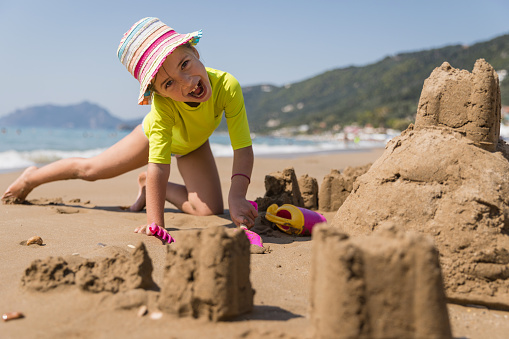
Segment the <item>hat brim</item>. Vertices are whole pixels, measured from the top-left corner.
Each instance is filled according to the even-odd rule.
[[[145,61],[143,61],[144,66],[137,78],[140,80],[140,90],[138,100],[138,105],[151,105],[152,91],[147,90],[150,84],[156,75],[166,58],[175,51],[175,49],[190,42],[193,46],[198,43],[202,36],[202,30],[186,34],[178,34],[177,36],[173,36],[169,39],[161,43],[148,54]]]

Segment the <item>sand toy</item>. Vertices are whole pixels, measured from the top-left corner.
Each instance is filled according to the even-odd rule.
[[[153,235],[158,237],[169,244],[175,241],[173,237],[163,228],[159,226],[154,223],[152,223],[149,227],[149,229]]]
[[[278,207],[276,203],[267,208],[265,218],[270,221],[276,224],[277,227],[282,231],[288,234],[301,235],[311,235],[313,227],[317,224],[328,222],[322,214],[303,208],[289,204],[285,204],[280,207]]]
[[[255,245],[261,247],[263,247],[263,243],[261,237],[256,233],[252,231],[248,230],[247,226],[241,223],[240,228],[243,229],[250,242],[251,245]],[[257,203],[253,201],[249,201],[253,206],[258,212],[258,207]]]
[[[263,242],[260,236],[256,233],[247,229],[247,227],[243,225],[241,225],[240,228],[244,230],[245,233],[248,238],[251,245],[255,245],[261,247],[263,247]]]

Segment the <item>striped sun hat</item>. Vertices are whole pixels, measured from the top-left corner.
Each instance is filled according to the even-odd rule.
[[[138,104],[143,105],[147,105],[151,103],[152,93],[147,88],[165,59],[170,54],[178,47],[189,42],[194,46],[198,43],[202,35],[202,30],[186,34],[180,34],[168,26],[163,23],[157,18],[147,17],[135,23],[124,35],[120,43],[117,53],[118,57],[121,62],[127,69],[140,83],[140,92],[138,100]]]

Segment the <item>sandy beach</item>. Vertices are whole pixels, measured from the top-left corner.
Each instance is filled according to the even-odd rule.
[[[161,284],[165,262],[166,249],[157,238],[135,234],[132,230],[145,222],[145,213],[129,213],[119,207],[128,205],[136,198],[138,170],[113,179],[95,182],[65,181],[48,184],[35,189],[28,198],[32,205],[0,205],[0,246],[2,255],[0,261],[0,313],[19,311],[24,314],[24,318],[0,323],[0,338],[148,338],[157,337],[180,338],[311,338],[313,334],[309,313],[311,254],[312,238],[291,236],[277,231],[261,232],[265,246],[270,247],[271,253],[251,255],[251,284],[255,291],[253,311],[229,321],[211,322],[202,319],[178,318],[166,314],[155,320],[148,315],[141,317],[137,316],[137,309],[122,309],[122,301],[117,300],[108,292],[95,293],[83,291],[70,286],[62,286],[46,292],[29,291],[21,286],[21,280],[26,268],[36,259],[71,255],[84,258],[107,257],[113,250],[129,252],[142,241],[146,246],[154,267],[153,278],[156,284]],[[274,158],[256,158],[248,198],[253,200],[265,194],[264,175],[292,166],[298,176],[306,174],[317,179],[318,183],[333,169],[342,170],[349,166],[359,166],[372,163],[383,154],[383,148],[369,151],[327,154],[313,156],[278,159]],[[505,338],[509,330],[509,313],[484,307],[448,304],[449,317],[454,338]],[[167,203],[165,216],[167,229],[176,240],[187,230],[219,226],[233,228],[226,205],[225,215],[196,217],[181,213]],[[225,202],[228,196],[232,158],[217,158]],[[0,174],[0,187],[3,191],[20,173]],[[36,234],[44,240],[44,246],[27,246],[22,243]],[[178,173],[175,169],[170,176],[171,181],[182,182]],[[324,212],[326,219],[332,220],[336,212]],[[260,231],[264,228],[258,217],[256,226]]]

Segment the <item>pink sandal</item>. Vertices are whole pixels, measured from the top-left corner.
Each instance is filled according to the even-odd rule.
[[[153,235],[158,237],[170,244],[173,242],[175,242],[175,239],[163,228],[154,223],[152,223],[149,227],[149,229]]]

